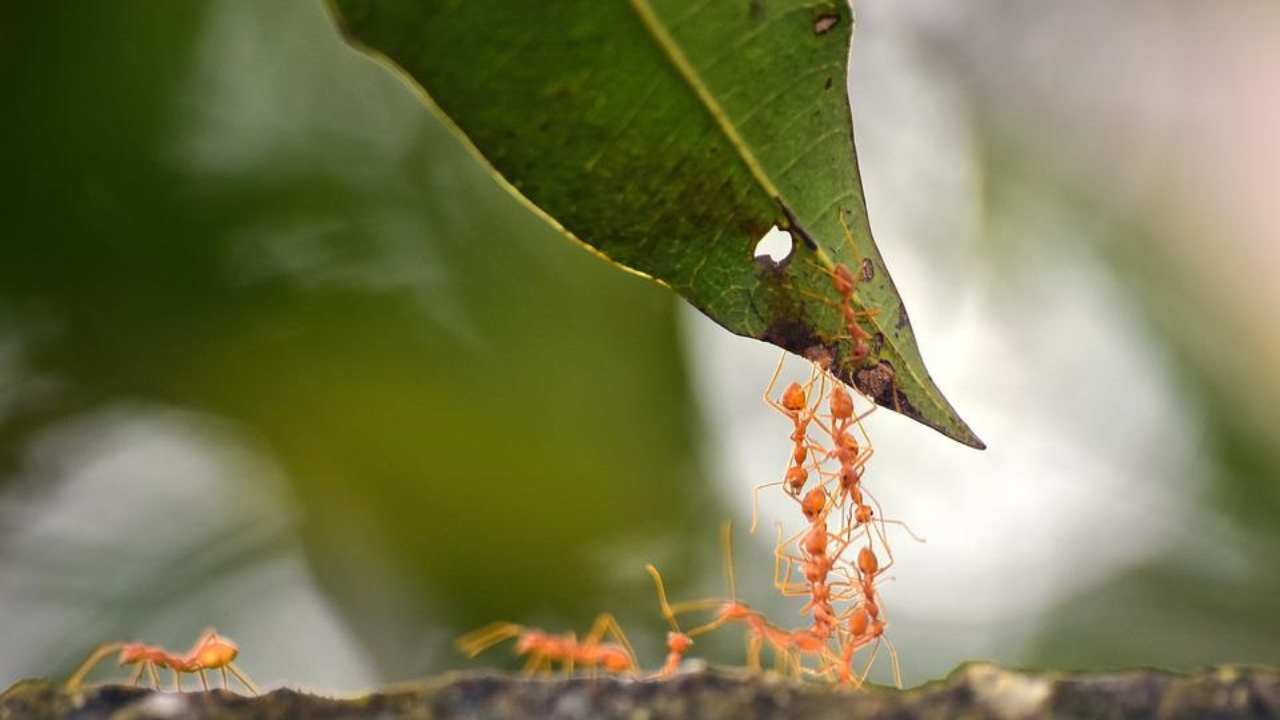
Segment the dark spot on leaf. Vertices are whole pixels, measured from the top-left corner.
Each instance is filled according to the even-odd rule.
[[[905,306],[906,305],[900,304],[898,310],[897,317],[895,323],[895,328],[901,330],[905,327],[909,327],[910,323]]]
[[[828,90],[832,87],[833,83],[833,78],[829,76],[826,80],[823,88]]]
[[[887,361],[882,360],[876,365],[858,370],[854,375],[854,385],[862,392],[871,397],[880,405],[894,410],[914,419],[920,419],[920,413],[896,387],[894,367]]]
[[[872,338],[871,351],[873,355],[879,355],[883,350],[886,340],[884,334],[878,331]]]
[[[798,354],[810,353],[815,346],[821,346],[821,340],[814,333],[813,329],[797,317],[789,317],[785,315],[775,315],[773,321],[760,338]]]
[[[823,35],[834,27],[838,22],[841,17],[837,14],[829,14],[819,17],[814,24],[814,31],[815,35]]]
[[[814,345],[804,350],[803,356],[823,369],[831,369],[834,359],[830,349],[823,345]]]
[[[752,19],[758,19],[763,14],[764,8],[763,0],[750,0],[749,7],[749,13]]]
[[[862,281],[869,282],[873,280],[875,275],[875,267],[870,258],[864,258],[861,263],[860,271],[861,273]]]

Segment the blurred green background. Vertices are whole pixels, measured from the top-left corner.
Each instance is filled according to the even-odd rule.
[[[62,675],[98,641],[136,637],[181,648],[211,623],[242,643],[244,668],[261,681],[343,690],[469,665],[449,645],[455,634],[495,619],[582,630],[600,610],[616,612],[650,666],[660,662],[662,625],[643,564],[657,562],[679,598],[721,590],[715,531],[722,519],[746,520],[750,485],[772,479],[786,456],[787,431],[758,401],[776,353],[722,332],[656,285],[608,266],[562,239],[505,194],[396,77],[343,45],[319,3],[226,1],[169,3],[27,3],[0,10],[4,215],[0,277],[0,686],[25,675]],[[1239,1],[1230,14],[1195,3],[1025,3],[864,0],[855,44],[854,103],[872,218],[938,382],[993,449],[977,454],[885,413],[876,415],[882,499],[930,540],[904,549],[888,602],[910,682],[928,680],[965,659],[1086,668],[1143,664],[1185,668],[1221,661],[1280,662],[1280,290],[1267,278],[1280,268],[1277,198],[1280,13],[1272,3]],[[768,597],[769,532],[739,544],[746,596],[778,613],[790,607]],[[740,641],[729,634],[698,646],[716,661],[740,662]],[[496,650],[485,663],[511,665],[509,653]]]

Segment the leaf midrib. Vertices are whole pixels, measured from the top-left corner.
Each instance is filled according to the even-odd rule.
[[[631,5],[651,37],[694,92],[749,170],[761,189],[783,208],[791,207],[746,143],[728,115],[716,100],[696,69],[681,49],[647,0],[631,0]],[[938,408],[947,408],[948,404],[935,395],[930,383],[921,379],[893,338],[873,316],[867,316],[867,320],[885,340],[915,382]],[[835,264],[824,248],[818,245],[814,251],[819,261],[827,271],[834,272]],[[868,306],[860,300],[855,287],[853,298],[863,310]],[[848,63],[846,59],[845,68],[845,82],[847,83]]]

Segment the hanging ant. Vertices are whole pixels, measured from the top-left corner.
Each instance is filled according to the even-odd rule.
[[[902,688],[900,664],[896,649],[885,633],[887,622],[882,618],[875,584],[876,580],[888,567],[881,568],[873,550],[868,546],[860,549],[857,561],[861,602],[850,616],[847,636],[842,652],[842,681],[861,686],[866,680],[875,661],[882,642],[888,647],[895,687]],[[854,679],[852,672],[853,656],[858,650],[874,642],[874,647],[861,675]]]
[[[857,296],[856,287],[860,281],[844,262],[836,262],[829,268],[810,262],[830,277],[833,288],[841,300],[836,302],[817,294],[802,290],[801,294],[829,305],[839,307],[847,336],[850,342],[850,358],[855,365],[860,364],[870,355],[871,349],[867,342],[873,337],[860,325],[860,320],[872,320],[880,311],[874,308],[856,309]],[[841,225],[845,242],[851,247],[855,258],[859,255],[856,240],[845,219],[843,210],[838,210],[837,216]],[[863,271],[861,281],[869,278]]]
[[[161,688],[157,667],[172,671],[174,691],[182,692],[181,674],[197,674],[205,691],[210,690],[206,670],[221,670],[223,689],[230,689],[228,671],[253,695],[259,694],[258,687],[233,663],[239,652],[238,645],[208,628],[185,655],[169,653],[161,647],[137,643],[106,643],[95,649],[68,679],[66,687],[69,691],[78,689],[92,669],[110,654],[119,651],[118,663],[123,666],[136,666],[129,679],[130,685],[140,684],[145,671],[156,689]]]
[[[809,379],[804,384],[792,382],[784,390],[779,400],[774,400],[772,394],[786,359],[786,351],[782,352],[772,377],[763,394],[764,401],[792,421],[792,450],[783,480],[759,485],[753,488],[753,506],[751,532],[755,530],[758,520],[758,494],[764,488],[781,485],[790,497],[798,499],[810,475],[803,465],[812,457],[814,468],[817,469],[816,456],[826,453],[825,449],[808,439],[808,427],[817,415],[817,409],[825,392],[826,374],[819,371],[817,364],[812,367]],[[809,401],[814,385],[820,378],[822,383],[811,407]]]

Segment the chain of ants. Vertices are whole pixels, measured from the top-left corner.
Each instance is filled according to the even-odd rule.
[[[667,635],[665,663],[650,677],[667,678],[674,674],[694,644],[694,638],[729,624],[745,628],[747,668],[760,671],[762,649],[769,648],[778,670],[794,677],[815,677],[855,687],[863,686],[882,646],[889,651],[895,685],[902,687],[897,652],[885,633],[888,624],[877,587],[894,561],[886,526],[896,525],[921,542],[902,522],[883,518],[878,503],[863,483],[867,463],[875,451],[861,422],[878,406],[866,397],[867,410],[858,414],[852,393],[829,372],[830,358],[814,361],[807,382],[789,384],[776,399],[772,396],[783,366],[785,353],[764,393],[764,401],[787,418],[791,426],[791,450],[783,480],[758,486],[753,491],[753,532],[759,491],[778,485],[797,506],[805,522],[802,530],[786,538],[778,525],[773,584],[783,596],[807,598],[802,610],[812,621],[805,627],[785,630],[736,597],[729,525],[721,528],[729,597],[669,603],[660,572],[651,564],[645,567],[655,582],[661,611],[671,628]],[[615,619],[607,613],[598,616],[590,631],[580,639],[575,633],[555,634],[510,623],[495,623],[458,638],[458,647],[470,657],[514,637],[516,654],[526,657],[525,671],[533,674],[560,669],[569,674],[579,667],[591,673],[641,675],[634,651]],[[838,264],[828,273],[837,294],[853,362],[867,358],[869,335],[858,322],[875,314],[854,306],[855,278],[845,265]],[[677,617],[686,613],[712,611],[711,620],[686,632],[681,630]],[[869,650],[860,672],[855,669],[855,655]],[[848,557],[854,545],[858,545],[855,560]]]
[[[676,673],[697,637],[729,624],[745,627],[747,668],[760,671],[762,650],[769,647],[778,670],[796,677],[810,676],[857,687],[864,684],[883,644],[889,651],[895,685],[902,687],[897,652],[885,634],[887,624],[877,587],[894,561],[885,528],[896,524],[920,541],[901,521],[886,520],[863,482],[866,465],[875,451],[861,422],[877,405],[867,397],[868,410],[858,414],[851,393],[829,372],[830,358],[815,360],[806,383],[790,383],[776,400],[772,395],[783,367],[784,355],[765,390],[764,401],[787,418],[791,426],[791,450],[783,480],[753,488],[753,533],[760,490],[778,485],[797,506],[805,522],[800,531],[786,538],[779,522],[774,553],[774,586],[783,596],[807,598],[801,611],[811,617],[809,626],[787,630],[769,621],[764,615],[736,598],[730,526],[721,528],[729,597],[669,603],[660,572],[652,564],[645,566],[655,583],[660,609],[671,629],[666,638],[667,659],[651,677],[666,678]],[[592,673],[640,675],[635,652],[613,615],[601,613],[585,636],[552,633],[507,622],[494,623],[458,638],[457,646],[470,657],[514,637],[514,653],[527,659],[523,671],[533,675],[559,669],[570,675],[578,667]],[[146,677],[159,689],[159,669],[171,670],[174,690],[182,691],[181,675],[198,675],[205,691],[209,689],[207,670],[220,670],[224,688],[229,689],[228,670],[254,695],[258,688],[233,663],[239,651],[233,642],[208,629],[185,655],[141,643],[109,643],[96,648],[66,683],[75,690],[102,659],[117,651],[120,665],[134,667],[130,682],[137,685]],[[854,308],[855,279],[843,263],[828,273],[837,294],[853,362],[861,362],[869,353],[867,333],[858,321],[875,313]],[[710,620],[686,632],[681,630],[677,617],[685,613],[714,611]],[[855,672],[855,654],[870,647],[862,672]],[[854,544],[861,544],[853,561],[845,555]],[[877,545],[889,561],[881,566]]]

